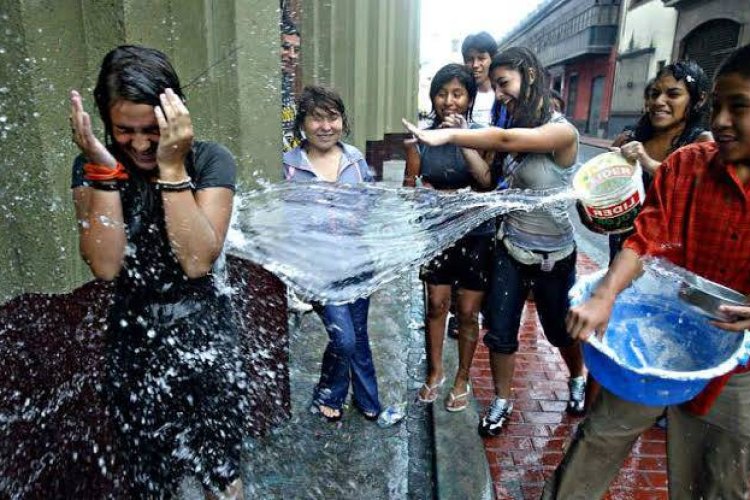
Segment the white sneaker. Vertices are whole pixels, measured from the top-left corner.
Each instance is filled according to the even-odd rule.
[[[495,396],[490,404],[486,409],[484,415],[480,421],[478,428],[479,436],[488,437],[493,437],[499,434],[506,422],[509,418],[513,408],[512,402]]]

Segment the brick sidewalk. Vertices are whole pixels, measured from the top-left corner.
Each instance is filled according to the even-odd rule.
[[[568,396],[567,369],[558,352],[545,339],[538,321],[534,303],[530,301],[525,307],[520,334],[520,348],[517,358],[513,387],[515,397],[513,413],[507,426],[498,437],[483,440],[497,499],[538,499],[545,481],[562,459],[564,449],[580,420],[569,416],[564,412]],[[665,431],[653,428],[642,435],[610,489],[607,499],[667,499],[667,488],[665,445]],[[494,396],[487,348],[480,342],[471,371],[475,397],[484,408]],[[578,258],[578,274],[583,275],[597,270],[598,266],[579,251]]]

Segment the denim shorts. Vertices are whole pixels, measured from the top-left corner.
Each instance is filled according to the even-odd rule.
[[[576,279],[576,251],[556,262],[551,271],[542,271],[540,264],[523,264],[511,257],[503,244],[499,242],[496,246],[496,255],[489,293],[486,298],[487,302],[488,330],[484,337],[484,342],[490,351],[505,354],[514,354],[519,348],[518,334],[522,312],[529,291],[533,291],[536,307],[545,335],[551,344],[557,347],[568,347],[575,343],[565,328],[565,320],[569,307],[568,293]]]
[[[485,292],[488,287],[492,264],[492,257],[494,245],[494,235],[468,235],[457,241],[454,246],[447,249],[441,254],[424,266],[420,274],[422,280],[431,285],[450,285],[462,289]]]

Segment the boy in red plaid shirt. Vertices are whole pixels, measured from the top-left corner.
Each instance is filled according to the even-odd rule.
[[[644,207],[635,224],[635,231],[588,302],[570,310],[566,324],[573,338],[587,339],[594,332],[603,333],[606,329],[615,299],[642,270],[640,256],[662,257],[697,274],[750,295],[750,130],[750,45],[736,50],[724,63],[717,74],[713,91],[712,130],[715,141],[687,146],[670,155],[658,170]],[[750,367],[741,367],[731,373],[715,379],[693,401],[668,407],[668,465],[670,498],[747,498],[750,469]],[[545,487],[543,498],[599,498],[603,496],[638,436],[652,424],[665,408],[645,406],[622,400],[604,389],[590,415],[582,424],[563,461]],[[721,306],[724,310],[738,318],[734,323],[713,323],[726,330],[740,332],[750,327],[750,307]]]

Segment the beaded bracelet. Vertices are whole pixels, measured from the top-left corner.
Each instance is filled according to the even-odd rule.
[[[155,182],[157,190],[169,192],[179,192],[193,189],[192,179],[189,176],[184,179],[179,181],[170,181],[156,180]]]

